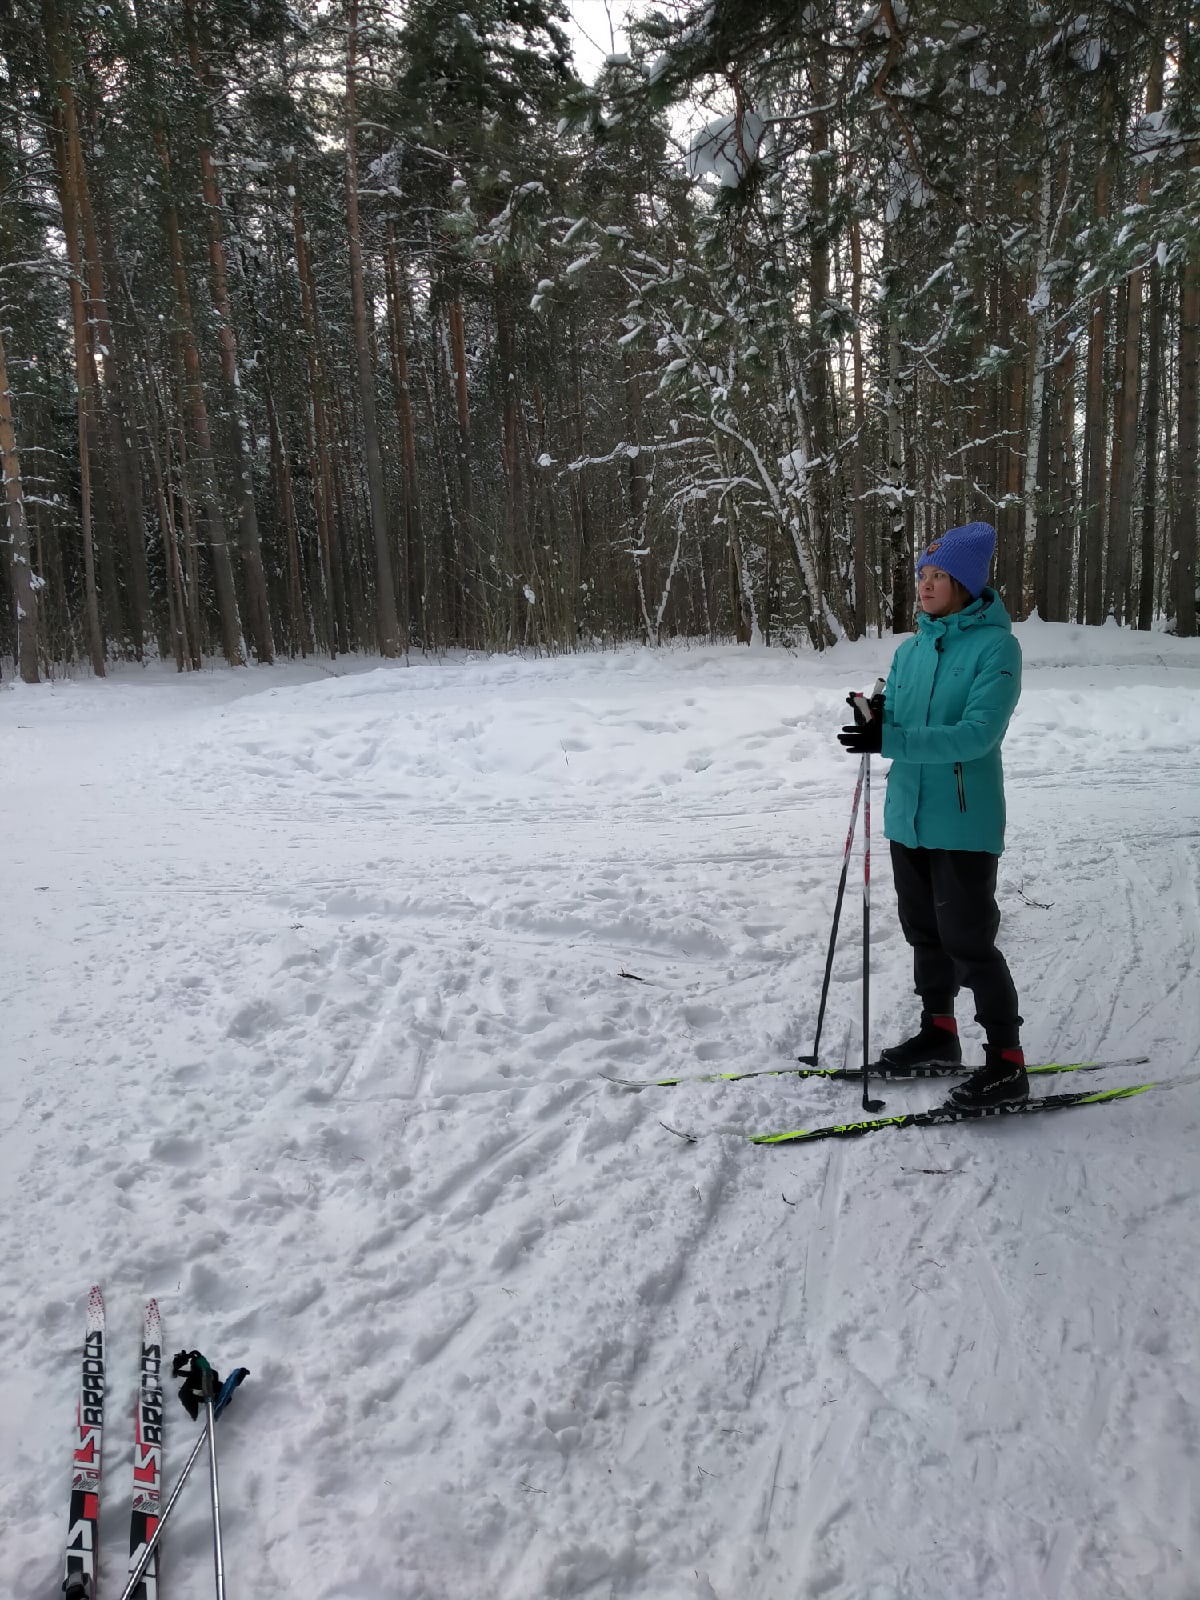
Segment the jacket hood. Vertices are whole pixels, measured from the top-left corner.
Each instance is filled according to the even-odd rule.
[[[1012,623],[1002,600],[994,589],[985,586],[978,598],[960,611],[944,617],[932,617],[923,612],[919,612],[917,621],[918,631],[936,639],[953,630],[963,630],[976,627],[994,627],[1011,634]]]

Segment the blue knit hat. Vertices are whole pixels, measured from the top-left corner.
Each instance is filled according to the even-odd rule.
[[[931,542],[919,559],[917,565],[918,578],[923,567],[936,566],[960,582],[977,599],[987,581],[989,567],[995,548],[997,530],[989,523],[977,521],[951,529]]]

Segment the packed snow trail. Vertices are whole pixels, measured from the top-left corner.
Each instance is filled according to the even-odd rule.
[[[174,1341],[254,1370],[221,1435],[225,1554],[232,1592],[340,1600],[599,1597],[635,1600],[1194,1600],[1200,1541],[1193,1489],[1200,1424],[1194,1231],[1200,1098],[1189,1086],[1082,1116],[901,1132],[880,1141],[760,1150],[722,1130],[814,1125],[856,1116],[856,1086],[769,1078],[633,1095],[601,1079],[784,1063],[809,1046],[854,772],[833,741],[846,693],[887,667],[886,640],[812,655],[709,649],[352,667],[341,677],[317,665],[185,678],[151,671],[0,693],[8,892],[0,948],[9,993],[0,1077],[0,1189],[11,1224],[0,1243],[0,1503],[6,1510],[4,1594],[51,1593],[58,1579],[83,1302],[93,1280],[106,1289],[110,1417],[132,1414],[142,1302],[157,1295]],[[1006,746],[1011,825],[999,892],[1031,1059],[1150,1054],[1144,1078],[1194,1073],[1200,998],[1200,645],[1159,636],[1025,624],[1026,689]],[[873,912],[873,1011],[882,1042],[912,1017],[908,960],[884,871]],[[173,1517],[163,1556],[163,1597],[191,1600],[211,1592],[211,1524],[199,1487]],[[857,908],[848,903],[824,1036],[827,1063],[860,1057]],[[110,1550],[127,1538],[128,1429],[110,1429],[101,1535]],[[168,1395],[167,1482],[187,1455],[193,1427]],[[944,1085],[887,1084],[888,1112],[939,1103]],[[710,1135],[691,1148],[662,1129],[658,1118]],[[959,1010],[968,1054],[980,1048],[965,999]]]

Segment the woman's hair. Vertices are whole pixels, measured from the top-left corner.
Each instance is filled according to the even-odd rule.
[[[978,597],[973,595],[959,580],[948,573],[955,597],[958,602],[958,609],[964,609],[973,603]],[[920,613],[919,599],[914,604],[914,616]]]

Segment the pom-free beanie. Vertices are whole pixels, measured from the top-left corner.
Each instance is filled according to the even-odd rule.
[[[976,599],[986,584],[990,563],[995,549],[996,529],[989,523],[977,521],[951,529],[930,543],[917,562],[918,577],[924,566],[935,566],[959,581]]]

